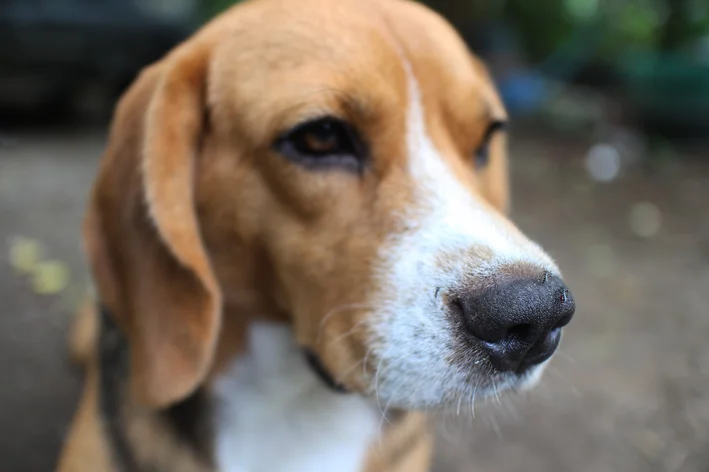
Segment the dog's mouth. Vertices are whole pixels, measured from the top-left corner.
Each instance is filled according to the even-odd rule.
[[[518,374],[514,380],[508,385],[508,390],[514,393],[521,393],[533,389],[539,382],[545,369],[547,364],[549,361],[547,360],[528,369],[522,373]]]
[[[504,392],[515,394],[529,390],[538,384],[546,367],[557,350],[561,339],[561,328],[529,347],[522,348],[526,353],[520,362],[511,362],[509,356],[497,360],[493,357],[497,354],[490,347],[464,340],[455,334],[455,330],[441,331],[440,336],[420,337],[415,345],[407,345],[405,341],[391,340],[381,351],[376,353],[369,364],[373,367],[367,379],[370,388],[364,391],[365,395],[375,397],[383,405],[413,410],[446,408],[460,402],[460,398],[493,398]]]
[[[447,407],[456,403],[460,403],[460,398],[474,397],[481,400],[496,397],[505,392],[518,393],[532,389],[539,381],[552,354],[546,354],[534,357],[534,363],[515,371],[497,371],[487,360],[483,361],[479,360],[472,362],[475,367],[468,372],[464,379],[458,379],[459,386],[450,393],[438,392],[441,396],[438,401],[431,403],[419,404],[419,399],[411,398],[406,400],[408,388],[396,388],[389,398],[388,387],[391,381],[386,374],[389,369],[380,365],[378,370],[385,375],[380,376],[375,374],[374,378],[369,380],[374,382],[372,390],[359,392],[358,388],[352,389],[339,380],[338,373],[331,370],[324,364],[321,358],[314,350],[303,346],[302,353],[314,376],[318,378],[324,387],[337,394],[352,394],[359,393],[376,398],[378,402],[393,408],[417,409],[421,407],[437,409]],[[413,391],[424,388],[421,383]],[[421,372],[421,379],[426,377],[425,372]],[[558,338],[555,344],[558,345]]]
[[[538,384],[549,361],[547,360],[519,372],[493,373],[471,382],[463,388],[459,389],[463,397],[469,396],[473,396],[477,399],[482,400],[493,398],[499,398],[499,395],[504,393],[519,394],[531,390]],[[452,402],[450,400],[441,405],[444,407]],[[457,395],[454,400],[461,398]]]
[[[320,378],[324,385],[334,392],[341,393],[347,393],[348,389],[339,381],[332,374],[323,364],[318,355],[311,349],[307,348],[303,348],[303,354],[305,357],[308,364],[315,375]]]

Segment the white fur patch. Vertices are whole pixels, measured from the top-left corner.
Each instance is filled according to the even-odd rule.
[[[470,192],[458,179],[440,154],[427,132],[425,116],[418,84],[409,64],[405,64],[408,73],[409,101],[406,138],[410,173],[415,191],[413,203],[400,215],[408,229],[402,234],[393,235],[380,254],[379,280],[382,286],[382,299],[375,302],[381,305],[372,322],[378,367],[372,380],[372,389],[382,404],[409,407],[423,407],[488,393],[526,383],[512,374],[496,374],[487,362],[484,354],[475,352],[475,346],[458,340],[448,316],[448,308],[439,295],[462,289],[471,278],[490,276],[506,264],[525,263],[558,274],[557,266],[542,249],[506,223],[503,217]],[[460,357],[462,352],[468,359],[480,359],[462,367],[451,360]],[[479,254],[492,254],[484,260]]]
[[[218,404],[216,415],[217,429],[216,445],[218,472],[351,472],[360,471],[370,446],[376,442],[381,416],[375,405],[358,395],[334,393],[314,374],[296,345],[290,328],[286,325],[254,323],[250,328],[248,352],[236,360],[226,375],[217,381],[215,391]]]

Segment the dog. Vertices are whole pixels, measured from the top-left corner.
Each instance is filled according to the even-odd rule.
[[[505,143],[506,113],[488,72],[444,19],[420,4],[403,0],[249,0],[227,10],[142,73],[118,103],[85,220],[84,241],[96,295],[76,320],[71,352],[87,369],[84,393],[59,460],[59,472],[315,472],[412,472],[428,470],[433,440],[423,412],[502,391],[527,389],[536,383],[575,310],[573,298],[552,258],[506,218],[509,197]]]

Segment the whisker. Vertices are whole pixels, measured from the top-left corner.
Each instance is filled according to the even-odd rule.
[[[497,420],[495,419],[494,414],[491,414],[489,418],[489,423],[496,435],[499,440],[503,440],[502,433],[502,432],[499,424]]]
[[[390,351],[389,347],[382,355],[376,369],[374,389],[378,407],[381,415],[381,419],[379,423],[379,436],[378,441],[381,448],[382,446],[382,441],[384,425],[384,422],[391,423],[386,416],[386,412],[387,412],[395,393],[404,385],[403,380],[395,390],[387,402],[386,406],[382,409],[379,393],[379,378],[382,371],[382,363],[386,357],[386,353]],[[390,363],[384,370],[392,365],[390,360]]]
[[[363,374],[364,378],[368,378],[369,376],[367,370],[368,359],[370,354],[374,350],[376,346],[371,346],[367,351],[364,356],[363,359]]]
[[[564,386],[568,388],[574,396],[579,396],[580,394],[577,388],[574,386],[572,381],[559,369],[553,365],[549,365],[546,369],[548,373],[557,377],[563,382]],[[540,384],[544,384],[544,382],[540,382]]]
[[[389,408],[393,399],[399,391],[405,384],[406,383],[402,381],[400,384],[392,393],[384,408],[382,417],[382,421],[385,421],[391,425],[391,423],[387,417],[386,416],[389,410]]]
[[[475,402],[477,386],[473,386],[473,390],[470,401],[470,406],[471,416],[474,421],[475,418]]]
[[[316,343],[318,343],[322,334],[322,330],[326,323],[333,315],[351,310],[360,309],[373,309],[373,306],[368,304],[347,304],[345,305],[341,305],[334,308],[327,312],[321,321],[318,329],[318,333],[316,339]]]
[[[375,371],[375,376],[374,389],[375,395],[379,409],[383,416],[381,404],[379,397],[379,380],[381,368],[383,362],[386,357],[387,353],[391,350],[391,346],[381,355]]]
[[[503,399],[508,401],[503,401],[502,405],[509,416],[513,421],[519,422],[520,415],[518,411],[515,406],[513,398],[508,392],[503,393]]]
[[[499,406],[501,403],[497,385],[495,381],[493,379],[492,383],[493,391],[496,402]]]
[[[381,413],[384,415],[384,411],[381,405],[379,393],[379,385],[380,378],[383,373],[388,371],[395,367],[397,364],[407,356],[403,355],[393,359],[388,359],[387,365],[382,369],[382,363],[386,357],[386,353],[392,348],[389,348],[381,357],[376,370],[375,381],[375,387],[374,385],[376,399]],[[401,384],[397,389],[397,390],[401,388]],[[393,393],[390,398],[394,396]]]
[[[458,445],[460,444],[461,434],[456,435],[452,434],[449,428],[449,421],[451,418],[447,415],[443,415],[439,424],[441,426],[439,430],[440,430],[442,436],[446,442]]]
[[[330,341],[329,342],[328,344],[333,344],[339,342],[343,340],[354,333],[355,331],[365,323],[369,321],[369,319],[365,317],[365,318],[354,324],[351,329],[350,329],[344,333]]]
[[[566,352],[560,349],[557,349],[556,353],[559,358],[563,359],[573,365],[577,364],[577,361],[570,355]]]
[[[363,358],[354,363],[349,367],[340,375],[336,378],[337,382],[340,383],[344,381],[363,361],[365,359]]]

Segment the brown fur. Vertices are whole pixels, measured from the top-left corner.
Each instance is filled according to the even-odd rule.
[[[372,264],[381,241],[400,223],[387,217],[410,199],[413,184],[405,169],[405,113],[408,97],[401,53],[408,59],[419,81],[430,135],[460,180],[492,208],[505,211],[508,197],[505,154],[501,137],[494,140],[491,163],[476,173],[470,158],[491,119],[504,117],[504,111],[484,69],[443,20],[417,4],[398,1],[344,0],[253,0],[229,10],[141,74],[117,106],[105,155],[92,193],[84,231],[86,247],[100,299],[109,308],[130,344],[130,395],[125,398],[127,432],[141,462],[160,464],[160,470],[196,471],[209,469],[181,450],[167,429],[150,413],[179,401],[220,373],[229,360],[241,351],[246,328],[254,318],[291,322],[298,342],[316,351],[327,368],[351,390],[363,390],[365,381],[354,370],[345,378],[338,377],[364,356],[364,334],[356,331],[343,342],[332,343],[367,315],[366,307],[357,308],[368,292]],[[275,136],[306,118],[325,112],[345,117],[367,136],[373,158],[370,168],[358,179],[343,172],[311,172],[285,160],[270,148]],[[112,471],[97,406],[96,364],[91,346],[95,343],[96,319],[87,308],[77,321],[72,351],[88,365],[87,386],[59,465],[60,472]],[[432,447],[421,414],[409,413],[386,432],[380,444],[373,447],[367,471],[425,471]],[[333,316],[326,316],[348,303],[355,307]],[[398,456],[394,453],[407,441],[414,445]]]

